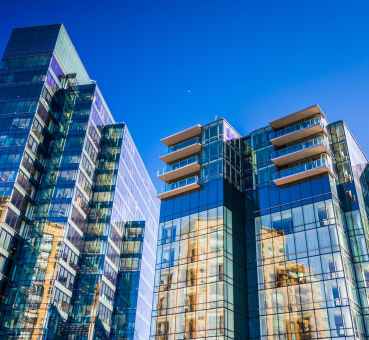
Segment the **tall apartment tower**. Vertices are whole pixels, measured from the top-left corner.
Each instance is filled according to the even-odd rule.
[[[244,288],[246,283],[245,236],[243,205],[244,199],[241,191],[242,167],[242,140],[236,130],[223,118],[203,126],[197,125],[162,139],[169,151],[160,158],[168,165],[158,175],[166,183],[164,191],[160,194],[161,204],[160,223],[158,241],[151,338],[163,340],[176,339],[242,339],[246,331],[246,292]]]
[[[0,245],[0,337],[12,339],[145,339],[149,338],[155,258],[159,205],[155,190],[126,125],[115,121],[97,85],[88,75],[65,29],[61,24],[14,29],[1,61],[0,76],[0,197],[1,202]]]
[[[245,136],[240,136],[223,118],[203,126],[198,125],[162,139],[169,149],[161,158],[168,165],[158,176],[166,183],[164,191],[160,194],[161,204],[151,338],[160,340],[181,339],[289,339],[367,339],[369,335],[369,236],[368,231],[369,163],[343,121],[328,124],[324,113],[317,104],[305,109],[277,119]]]

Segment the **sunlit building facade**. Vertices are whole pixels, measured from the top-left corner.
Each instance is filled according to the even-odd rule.
[[[254,195],[253,215],[255,223],[250,241],[256,241],[256,252],[249,251],[250,261],[256,253],[254,264],[257,272],[257,285],[249,290],[249,306],[250,338],[273,339],[279,338],[296,339],[366,339],[364,314],[366,297],[357,295],[363,273],[359,264],[355,265],[355,253],[363,262],[365,240],[357,238],[365,238],[364,226],[367,222],[364,201],[361,197],[360,180],[367,161],[348,130],[342,122],[328,124],[324,112],[317,105],[306,109],[273,121],[269,126],[251,133],[247,140],[250,151],[248,158],[253,168],[252,188],[248,192]],[[361,200],[362,211],[358,208]]]
[[[243,288],[246,274],[245,265],[243,200],[241,190],[241,167],[242,142],[236,130],[222,118],[210,124],[203,126],[195,126],[163,139],[162,142],[168,146],[168,152],[160,158],[168,165],[158,175],[166,183],[165,190],[159,194],[162,200],[156,266],[156,276],[154,290],[153,317],[151,329],[151,339],[230,339],[241,338],[245,332],[245,325],[246,292]]]
[[[158,220],[159,202],[153,185],[126,125],[115,121],[96,83],[90,79],[63,25],[49,25],[14,30],[3,55],[0,73],[0,112],[2,123],[0,127],[0,186],[1,203],[0,246],[1,295],[0,306],[0,337],[30,339],[97,339],[114,338],[116,332],[115,325],[130,328],[131,332],[123,339],[147,339],[149,335],[154,275],[154,259]],[[128,265],[122,258],[127,251],[127,229],[134,221],[142,221],[146,227],[140,230],[140,245],[134,249],[140,257],[140,266]],[[134,292],[138,298],[117,305],[118,292],[123,289]],[[129,288],[119,277],[119,272],[145,270],[131,280]],[[123,315],[117,323],[114,311],[118,307]]]
[[[328,124],[325,114],[317,104],[305,109],[277,119],[245,136],[241,136],[222,119],[203,126],[197,126],[181,131],[161,140],[170,149],[161,158],[168,166],[157,175],[166,183],[160,196],[161,205],[151,339],[274,339],[302,340],[311,339],[367,339],[369,329],[368,314],[369,308],[368,233],[369,181],[368,161],[343,121]]]

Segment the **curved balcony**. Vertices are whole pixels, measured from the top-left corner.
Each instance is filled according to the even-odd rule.
[[[162,180],[168,183],[179,179],[185,177],[192,175],[199,172],[201,168],[198,157],[192,155],[192,157],[182,160],[170,165],[158,172],[158,177]]]
[[[284,145],[288,144],[322,133],[326,133],[325,127],[326,125],[324,118],[319,117],[303,121],[272,132],[271,142],[274,146],[281,147]]]
[[[200,188],[199,180],[198,176],[192,176],[166,185],[165,189],[163,192],[159,194],[159,198],[161,199],[165,199],[183,194],[184,193],[192,191]]]
[[[272,162],[278,167],[285,166],[289,164],[295,163],[304,159],[314,157],[324,153],[329,153],[329,145],[327,140],[324,136],[320,136],[282,149],[272,151]]]
[[[320,158],[302,163],[297,164],[297,165],[280,170],[278,174],[278,178],[274,179],[274,183],[278,186],[281,186],[293,183],[326,173],[330,173],[333,177],[334,175],[332,168],[332,164],[329,155],[322,155]]]

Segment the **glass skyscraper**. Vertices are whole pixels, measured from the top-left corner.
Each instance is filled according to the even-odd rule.
[[[168,146],[168,152],[160,158],[168,165],[159,173],[159,177],[167,183],[164,190],[160,195],[162,200],[158,241],[151,338],[163,340],[176,339],[242,339],[246,333],[246,277],[244,211],[242,189],[242,162],[243,142],[239,133],[222,118],[205,126],[197,125],[163,139],[162,142]]]
[[[281,339],[295,340],[320,339],[367,339],[369,335],[369,269],[368,236],[369,180],[368,161],[343,121],[328,124],[325,114],[317,104],[305,109],[279,118],[245,136],[240,136],[223,118],[206,125],[197,125],[162,139],[169,151],[160,158],[168,165],[157,174],[165,183],[164,189],[160,194],[161,206],[151,331],[151,339],[167,340],[192,339]]]
[[[97,85],[88,75],[63,25],[50,25],[16,29],[12,33],[1,62],[0,75],[0,278],[0,338],[43,339],[145,339],[149,338],[159,205],[155,190],[125,123],[116,123]]]

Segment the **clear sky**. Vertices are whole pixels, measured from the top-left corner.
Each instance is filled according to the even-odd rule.
[[[346,121],[367,154],[369,149],[369,3],[354,1],[300,1],[160,0],[142,1],[138,0],[98,1],[2,0],[0,16],[0,50],[4,49],[12,27],[56,23],[64,23],[91,77],[97,81],[116,119],[127,123],[152,177],[162,165],[157,157],[166,150],[158,140],[175,131],[195,124],[211,121],[216,115],[226,117],[242,134],[265,125],[272,119],[316,103],[320,104],[331,121],[341,119]]]

